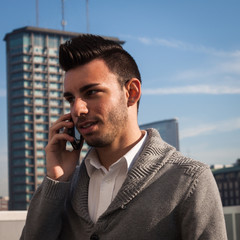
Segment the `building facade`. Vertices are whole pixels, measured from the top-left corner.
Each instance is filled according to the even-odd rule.
[[[63,85],[64,73],[60,68],[58,62],[58,49],[60,44],[73,37],[79,35],[79,33],[61,31],[32,27],[19,28],[5,35],[7,62],[7,92],[8,114],[8,148],[9,170],[9,210],[23,210],[27,209],[31,198],[36,189],[42,181],[46,173],[46,164],[44,148],[47,144],[49,127],[54,122],[62,115],[70,111],[68,103],[63,99]],[[120,43],[124,43],[117,38],[108,38]]]
[[[240,205],[240,159],[238,159],[236,163],[232,166],[230,167],[226,167],[216,168],[215,166],[211,166],[212,171],[218,186],[219,191],[220,193],[223,206],[236,206]]]
[[[1,197],[0,195],[0,211],[7,211],[8,209],[8,205],[9,197]]]
[[[226,226],[228,240],[239,240],[240,238],[240,205],[238,206],[231,206],[223,207],[224,214]]]
[[[178,124],[178,120],[176,119],[171,119],[167,120],[164,120],[150,123],[141,125],[140,126],[141,129],[154,128],[158,130],[163,140],[165,141],[176,148],[178,150],[180,149],[179,144],[179,137]]]

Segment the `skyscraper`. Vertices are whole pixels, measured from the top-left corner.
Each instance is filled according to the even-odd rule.
[[[141,129],[154,128],[156,128],[159,132],[163,140],[167,142],[169,144],[173,146],[178,150],[179,150],[179,140],[178,127],[178,123],[177,119],[168,119],[170,120],[165,120],[149,123],[141,125],[140,126]]]
[[[61,43],[80,34],[76,33],[32,27],[24,27],[13,31],[5,35],[7,59],[7,91],[8,113],[8,149],[9,171],[9,210],[22,210],[27,209],[33,193],[42,181],[46,172],[46,164],[44,148],[47,143],[49,126],[59,118],[59,116],[70,111],[69,106],[64,100],[63,95],[63,83],[64,73],[60,68],[58,62],[58,48]],[[120,43],[124,43],[117,38],[108,38]]]

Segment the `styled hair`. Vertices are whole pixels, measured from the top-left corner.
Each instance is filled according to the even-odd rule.
[[[137,78],[141,83],[141,78],[139,70],[137,65],[135,61],[131,55],[124,50],[120,44],[114,41],[97,36],[97,35],[86,34],[84,35],[80,35],[71,39],[60,45],[59,52],[59,61],[61,68],[67,72],[69,70],[85,64],[95,59],[99,59],[103,60],[111,72],[116,75],[121,87],[123,87],[126,82],[132,78]]]

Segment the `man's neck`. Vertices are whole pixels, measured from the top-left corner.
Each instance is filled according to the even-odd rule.
[[[118,142],[102,148],[96,148],[96,151],[98,155],[99,160],[103,166],[107,169],[109,169],[110,166],[124,155],[141,140],[144,135],[144,134],[139,128],[138,132],[137,130],[134,135],[129,135],[129,137],[125,137],[124,139],[120,139]]]

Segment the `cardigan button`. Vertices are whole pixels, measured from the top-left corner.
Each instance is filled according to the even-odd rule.
[[[92,234],[90,238],[90,240],[99,240],[99,236],[96,234]]]

